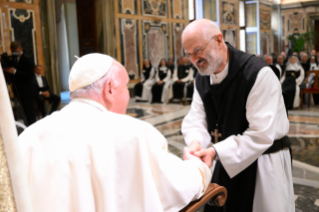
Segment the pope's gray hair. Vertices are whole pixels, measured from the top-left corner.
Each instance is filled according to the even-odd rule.
[[[94,98],[102,96],[104,88],[106,83],[111,80],[116,87],[118,83],[117,76],[117,74],[119,70],[119,68],[115,65],[113,64],[108,72],[101,78],[95,82],[83,88],[77,90],[73,92],[70,92],[70,97],[71,99],[78,98]]]

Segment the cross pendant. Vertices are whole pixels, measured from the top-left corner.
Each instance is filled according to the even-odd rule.
[[[218,129],[215,129],[214,132],[211,132],[211,135],[214,136],[215,140],[214,143],[218,143],[218,137],[221,137],[223,135],[220,133],[218,133]]]

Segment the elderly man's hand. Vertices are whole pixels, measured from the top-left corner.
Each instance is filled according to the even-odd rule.
[[[192,154],[193,154],[197,151],[201,150],[201,146],[199,142],[195,140],[194,141],[193,140],[188,148],[191,155]],[[184,153],[184,160],[186,160],[185,155]]]
[[[211,147],[211,148],[201,150],[194,153],[194,155],[200,157],[203,162],[209,167],[210,167],[212,162],[216,155],[216,153],[215,149]]]
[[[7,73],[14,74],[15,68],[11,67],[12,68],[7,68],[3,70],[7,72]]]
[[[188,147],[184,147],[184,157],[183,155],[184,160],[196,159],[194,158],[199,159],[200,159],[200,158],[190,153],[190,149]]]
[[[189,147],[189,148],[192,155],[193,153],[198,151],[201,150],[201,146],[199,142],[200,141],[193,140],[195,141],[192,141]]]

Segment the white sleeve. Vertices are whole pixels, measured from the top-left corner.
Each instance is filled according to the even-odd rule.
[[[155,69],[156,68],[152,67],[149,77],[147,80],[152,79],[155,77],[155,72],[156,74],[155,70]]]
[[[190,81],[192,74],[193,76],[193,71],[191,67],[189,70],[188,76],[187,74],[187,77],[184,78],[180,81],[185,82]]]
[[[141,82],[145,81],[144,72],[146,70],[142,69],[141,80]]]
[[[304,69],[302,68],[301,67],[300,74],[300,75],[296,80],[297,85],[300,85],[303,81],[305,77]]]
[[[286,70],[280,80],[281,85],[285,80],[286,76]]]
[[[221,162],[226,171],[231,178],[235,176],[251,164],[269,148],[273,144],[274,140],[279,139],[286,135],[289,129],[289,124],[283,99],[281,86],[272,70],[268,67],[264,67],[259,72],[254,85],[249,94],[246,105],[246,117],[249,123],[249,128],[241,135],[234,135],[230,136],[221,142],[213,145],[218,153]]]
[[[157,69],[155,77],[156,82],[159,82],[160,81],[159,74],[159,69]]]
[[[167,142],[163,135],[148,123],[149,127],[144,130],[146,133],[148,143],[145,147],[149,147],[152,153],[150,156],[151,160],[149,161],[150,165],[156,185],[156,188],[162,204],[164,211],[178,211],[180,210],[192,201],[200,198],[206,190],[210,182],[212,173],[206,164],[205,164],[199,159],[195,158],[190,160],[184,161],[172,154],[167,152],[163,146],[163,141]]]
[[[186,144],[189,146],[191,142],[195,140],[200,142],[202,148],[207,148],[207,147],[211,142],[211,137],[208,132],[207,129],[206,113],[205,112],[202,100],[196,88],[196,82],[195,80],[194,86],[194,90],[191,107],[190,111],[188,113],[184,119],[182,123],[182,132],[184,136]]]
[[[177,67],[174,71],[173,78],[173,82],[177,81],[178,79],[178,73],[177,75],[178,70]]]
[[[167,76],[162,80],[165,82],[169,81],[171,78],[171,73],[170,69],[167,69]]]
[[[282,71],[280,65],[278,64],[276,64],[276,68],[279,70],[280,74],[279,79],[282,74]]]

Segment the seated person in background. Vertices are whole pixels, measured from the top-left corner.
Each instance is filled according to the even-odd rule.
[[[171,79],[173,76],[175,68],[174,61],[172,58],[169,58],[167,62],[167,66],[169,70],[170,68],[171,74]]]
[[[34,62],[32,58],[27,56],[23,53],[23,49],[20,43],[16,41],[13,41],[10,46],[11,52],[16,52],[18,55],[17,62],[14,67],[5,68],[4,71],[5,71],[13,76],[13,89],[15,97],[17,97],[22,106],[25,115],[28,123],[23,123],[27,126],[29,126],[36,121],[35,104],[34,104],[36,93],[36,85],[34,81],[35,80],[34,75]]]
[[[153,86],[152,89],[152,103],[167,103],[169,99],[169,90],[171,83],[171,72],[169,68],[167,67],[165,59],[162,59],[160,63],[160,66],[156,73],[155,80],[156,78],[156,82]]]
[[[282,89],[283,91],[286,95],[287,101],[285,101],[286,110],[287,109],[291,109],[299,107],[300,103],[300,90],[304,89],[299,86],[305,87],[304,82],[303,84],[304,76],[304,71],[297,57],[293,56],[292,56],[287,63],[285,73],[281,80],[282,84]]]
[[[281,68],[279,64],[273,64],[273,57],[270,55],[265,55],[265,57],[264,57],[266,62],[274,72],[278,79],[279,81],[282,72]]]
[[[184,99],[185,97],[185,87],[186,83],[190,81],[192,76],[193,76],[193,71],[188,64],[188,60],[184,55],[181,60],[181,63],[174,72],[173,81],[173,87],[172,85],[173,91],[173,99]]]
[[[167,152],[168,145],[164,136],[149,123],[125,115],[129,99],[128,83],[129,79],[127,72],[123,66],[111,57],[96,53],[83,56],[75,62],[70,73],[69,82],[71,102],[60,111],[46,117],[24,131],[18,138],[26,172],[31,199],[34,212],[69,212],[74,211],[93,212],[166,212],[179,211],[192,201],[200,198],[209,185],[211,177],[211,171],[200,159],[191,154],[188,148],[183,149],[185,161]]]
[[[302,56],[301,60],[301,64],[305,72],[305,75],[306,77],[306,73],[310,70],[310,63],[309,65],[308,60],[309,58],[307,53],[303,53]]]
[[[193,71],[193,75],[191,77],[190,81],[187,86],[186,93],[186,100],[188,101],[192,101],[192,98],[194,90],[194,84],[196,77],[196,76],[198,72],[197,68],[195,68],[191,63],[191,66],[189,67],[191,67]]]
[[[317,65],[315,56],[311,56],[309,63],[310,68],[308,69],[311,70],[318,70],[318,65]]]
[[[282,71],[280,78],[281,77],[285,74],[284,73],[286,68],[286,66],[284,62],[284,57],[281,55],[280,54],[277,58],[277,62],[280,67]]]
[[[136,84],[134,88],[135,98],[136,98],[136,102],[149,102],[151,99],[151,91],[152,87],[155,83],[155,70],[150,63],[151,62],[147,59],[144,59],[143,64],[143,68],[141,78],[141,82]]]
[[[50,104],[51,102],[52,104],[50,114],[51,114],[55,111],[56,111],[60,103],[61,99],[58,95],[53,94],[50,90],[50,88],[46,78],[41,75],[42,73],[42,66],[39,65],[35,66],[35,74],[37,89],[36,101],[39,109],[43,118],[44,117],[48,114],[47,113],[45,109],[45,100],[48,100]]]
[[[318,62],[319,60],[319,52],[317,52],[317,56],[316,57]]]

